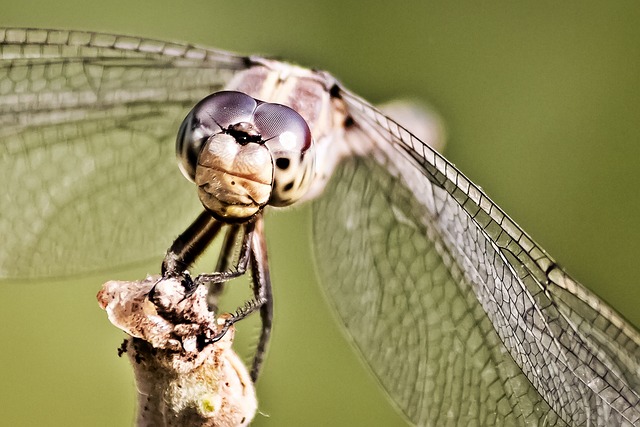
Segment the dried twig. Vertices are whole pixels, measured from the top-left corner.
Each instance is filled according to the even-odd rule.
[[[206,302],[206,289],[200,288],[187,297],[183,287],[177,280],[149,277],[143,281],[133,282],[110,281],[104,284],[97,296],[101,307],[106,310],[110,321],[129,335],[119,351],[127,353],[134,370],[138,392],[138,426],[247,426],[254,416],[257,406],[254,388],[246,369],[231,348],[234,332],[232,327],[219,342],[210,343],[209,339],[219,330],[224,319],[220,318],[216,321],[213,313],[209,311]]]

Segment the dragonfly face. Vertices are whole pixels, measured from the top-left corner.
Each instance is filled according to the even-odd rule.
[[[260,102],[242,92],[218,92],[199,102],[184,120],[178,136],[176,148],[183,173],[198,185],[200,199],[206,209],[219,219],[228,222],[239,222],[248,220],[268,204],[275,206],[287,206],[301,198],[308,189],[314,174],[314,162],[311,133],[304,119],[291,108],[278,104]]]
[[[7,183],[4,198],[15,206],[1,217],[12,228],[0,253],[0,271],[4,277],[35,277],[82,273],[97,266],[112,267],[167,248],[166,238],[140,233],[138,224],[149,219],[148,205],[138,203],[153,189],[162,188],[162,206],[152,220],[170,235],[184,230],[175,217],[194,215],[203,209],[170,173],[176,130],[180,127],[177,148],[183,172],[200,186],[200,199],[206,208],[171,246],[161,268],[165,275],[182,277],[190,286],[209,285],[215,295],[223,282],[251,270],[255,298],[233,318],[234,322],[259,309],[263,325],[253,372],[255,379],[271,328],[272,303],[262,208],[313,200],[315,245],[320,277],[341,321],[360,353],[396,405],[413,424],[548,425],[637,425],[640,421],[640,334],[608,305],[574,280],[481,190],[428,144],[335,81],[330,75],[260,58],[247,58],[211,49],[101,34],[38,30],[1,30],[0,59],[5,81],[26,80],[0,92],[0,177]],[[188,267],[225,225],[227,232],[215,273],[189,278]],[[114,175],[114,165],[136,163],[140,152],[146,153],[153,168],[122,168]],[[43,166],[54,158],[63,178],[52,180]],[[230,116],[216,104],[226,96],[233,100]],[[189,114],[181,128],[179,121],[201,99],[206,99]],[[106,188],[108,193],[87,192],[86,188]],[[263,107],[266,117],[283,117],[283,123],[261,117]],[[38,221],[23,221],[26,215],[35,215]],[[240,239],[239,259],[232,256]]]

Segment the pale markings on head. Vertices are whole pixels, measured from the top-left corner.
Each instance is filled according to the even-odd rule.
[[[251,104],[240,114],[237,108],[222,107],[231,115],[238,114],[236,121],[253,122],[246,117],[254,110],[256,103],[283,104],[272,107],[275,113],[279,107],[287,106],[301,117],[306,132],[310,131],[314,141],[303,151],[294,147],[299,143],[297,136],[301,129],[299,117],[292,120],[294,130],[280,124],[281,133],[276,139],[263,135],[264,144],[269,151],[272,160],[270,165],[263,165],[272,175],[268,200],[254,198],[250,203],[241,197],[229,204],[227,186],[222,180],[223,174],[211,182],[208,177],[199,185],[201,202],[218,219],[229,222],[241,222],[249,219],[267,205],[280,207],[314,198],[322,192],[335,167],[342,157],[350,155],[350,148],[344,144],[333,144],[334,140],[346,141],[344,124],[347,116],[343,101],[331,97],[328,90],[335,80],[327,74],[269,60],[257,58],[253,67],[238,73],[227,86],[227,93],[242,92],[243,97],[241,103]],[[176,146],[181,170],[188,179],[194,181],[199,157],[207,141],[228,129],[231,123],[211,120],[218,114],[210,111],[199,121],[196,112],[203,109],[210,95],[193,108],[182,124]],[[210,202],[216,202],[216,187],[220,189],[227,198],[226,203],[220,206],[212,206]],[[257,186],[253,189],[262,195],[264,190]],[[262,125],[269,127],[274,125],[263,123]],[[269,120],[274,121],[273,115]]]
[[[234,91],[223,91],[211,95],[198,103],[183,121],[177,138],[176,149],[181,169],[186,177],[198,184],[198,194],[203,205],[214,217],[227,222],[242,222],[250,219],[267,205],[286,206],[298,201],[308,190],[312,180],[305,178],[314,175],[314,148],[309,126],[301,115],[291,108],[280,104],[264,102],[243,93]]]

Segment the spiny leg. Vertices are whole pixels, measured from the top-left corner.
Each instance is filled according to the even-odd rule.
[[[237,244],[238,235],[242,229],[241,225],[231,224],[226,234],[221,249],[215,271],[226,271],[230,269],[232,265],[234,256],[234,251]],[[217,312],[218,308],[218,300],[224,288],[225,282],[210,284],[208,295],[208,303],[213,312]]]
[[[236,264],[232,269],[228,267],[224,270],[208,273],[199,274],[194,280],[194,286],[205,285],[214,286],[245,274],[249,263],[251,252],[251,238],[255,226],[254,222],[250,222],[243,225],[244,233],[241,246],[239,258]],[[222,249],[231,252],[228,254],[221,253],[220,258],[224,258],[225,264],[233,258],[233,247],[230,243],[231,240],[235,241],[235,236],[229,238],[225,238],[225,244]],[[226,234],[237,233],[233,225]]]
[[[163,277],[176,277],[181,276],[190,266],[204,251],[219,232],[223,224],[213,218],[209,212],[203,211],[187,229],[177,237],[169,249],[163,261],[161,270]]]
[[[202,285],[209,285],[211,294],[216,299],[222,289],[224,282],[245,274],[250,261],[251,263],[254,299],[248,301],[227,319],[221,332],[212,339],[214,342],[222,338],[231,325],[260,309],[262,327],[251,372],[251,380],[256,380],[265,355],[272,327],[273,310],[272,293],[267,254],[263,216],[259,215],[251,222],[241,225],[231,225],[226,234],[215,273],[200,274],[192,281],[185,271],[204,251],[219,232],[223,224],[215,219],[207,212],[203,212],[174,242],[168,251],[162,265],[163,276],[183,277],[191,291]],[[239,258],[234,268],[231,268],[234,249],[238,234],[242,229],[243,235]]]
[[[269,270],[266,242],[262,217],[260,217],[256,224],[256,228],[254,232],[252,248],[251,265],[254,293],[255,299],[264,301],[260,308],[260,312],[262,327],[260,337],[256,349],[250,374],[253,381],[257,380],[266,352],[271,333],[273,316],[273,302],[271,282]]]
[[[242,242],[249,242],[250,260],[252,273],[254,298],[248,301],[234,312],[231,317],[226,320],[221,332],[212,339],[213,343],[223,337],[230,326],[259,309],[261,314],[262,327],[254,358],[251,374],[252,380],[256,380],[265,354],[272,326],[273,310],[271,284],[268,266],[266,243],[264,234],[263,217],[259,214],[252,226],[245,225],[245,233]]]
[[[245,274],[248,266],[250,253],[250,235],[254,226],[252,222],[243,226],[245,233],[241,247],[241,253],[235,268],[208,274],[201,274],[192,279],[186,271],[191,265],[206,249],[211,242],[217,235],[224,224],[212,217],[210,213],[204,211],[196,219],[174,242],[167,252],[162,264],[162,277],[179,277],[183,279],[184,285],[190,293],[202,284],[210,285],[223,282]],[[230,232],[237,232],[232,225]],[[232,254],[224,257],[232,260]]]

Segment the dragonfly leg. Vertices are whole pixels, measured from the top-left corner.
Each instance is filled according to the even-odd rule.
[[[254,221],[241,225],[230,225],[226,235],[215,272],[211,273],[201,274],[192,279],[186,271],[217,235],[223,224],[214,218],[207,212],[203,212],[174,242],[168,251],[162,265],[162,273],[164,277],[182,277],[188,292],[193,292],[199,285],[208,285],[210,290],[210,300],[216,302],[225,282],[245,274],[250,262],[251,266],[254,298],[235,311],[225,322],[222,329],[211,341],[215,342],[223,337],[231,325],[243,319],[259,309],[261,317],[262,327],[251,371],[252,380],[256,380],[265,355],[272,328],[273,308],[271,283],[268,265],[266,242],[264,232],[263,216],[259,215]],[[232,268],[233,252],[238,234],[242,229],[243,235],[239,258]]]
[[[271,333],[273,316],[273,302],[271,282],[268,263],[266,241],[263,229],[263,222],[261,216],[256,223],[256,229],[254,233],[254,243],[252,246],[252,273],[255,297],[264,301],[260,308],[260,312],[262,327],[260,337],[256,349],[250,374],[253,381],[257,380],[266,352]]]
[[[250,254],[249,249],[249,239],[254,224],[250,223],[244,226],[245,230],[240,257],[234,268],[207,274],[200,274],[193,280],[186,271],[191,265],[205,250],[210,243],[218,234],[224,224],[212,217],[209,213],[205,211],[197,217],[195,221],[177,238],[167,252],[161,268],[163,277],[179,277],[183,279],[183,283],[189,294],[201,285],[221,284],[226,281],[245,274],[247,269]],[[227,244],[224,250],[230,250],[230,255],[221,253],[221,258],[231,260],[234,249]],[[231,226],[229,233],[237,234],[237,226]],[[225,241],[235,241],[235,236]]]
[[[224,264],[224,268],[213,273],[208,273],[200,274],[193,280],[196,287],[200,285],[206,285],[218,287],[221,290],[223,283],[234,278],[242,276],[246,273],[251,253],[251,240],[254,230],[255,224],[252,222],[243,226],[244,232],[239,259],[233,268],[229,268],[230,261],[233,256],[233,248],[237,234],[236,226],[232,226],[227,233],[219,260],[219,264]],[[214,293],[218,290],[214,288]]]
[[[238,235],[242,229],[241,225],[231,224],[227,232],[221,249],[216,267],[214,271],[228,271],[232,266],[234,256],[234,252],[237,242]],[[214,312],[218,312],[218,300],[224,288],[225,282],[221,282],[219,283],[212,283],[209,288],[208,297],[208,302],[210,309]]]
[[[189,267],[204,251],[211,242],[218,234],[223,224],[212,217],[210,213],[203,211],[196,219],[184,232],[177,237],[167,252],[162,264],[161,271],[163,277],[177,277],[182,276]]]
[[[226,321],[222,329],[211,341],[216,341],[222,338],[230,326],[246,317],[259,309],[261,317],[262,327],[255,354],[251,371],[251,378],[255,382],[265,355],[272,328],[273,310],[272,293],[270,275],[268,267],[267,251],[263,225],[263,218],[259,215],[254,224],[254,228],[245,231],[243,242],[248,241],[249,246],[254,298],[248,301],[234,312]]]

